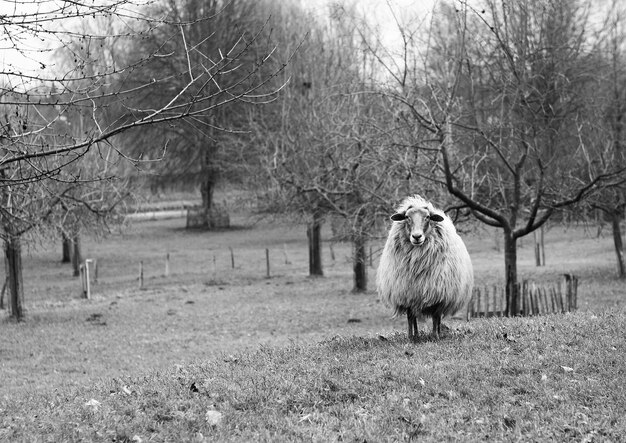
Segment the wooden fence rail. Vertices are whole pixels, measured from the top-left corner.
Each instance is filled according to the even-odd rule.
[[[518,284],[516,289],[519,294],[519,312],[515,313],[508,312],[510,304],[507,299],[505,287],[496,285],[492,286],[475,287],[467,309],[467,319],[478,317],[506,316],[508,313],[512,316],[534,316],[575,311],[577,307],[577,298],[578,278],[570,274],[564,274],[564,279],[558,283],[540,285],[526,280]]]

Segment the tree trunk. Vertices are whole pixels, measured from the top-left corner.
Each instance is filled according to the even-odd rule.
[[[11,236],[5,240],[5,249],[6,269],[8,281],[10,316],[18,321],[22,320],[23,316],[22,304],[23,294],[22,262],[21,257],[21,243],[19,237]]]
[[[309,276],[323,276],[321,248],[321,233],[322,221],[318,214],[313,214],[313,220],[307,224],[307,233],[309,257]]]
[[[519,315],[520,309],[519,290],[517,282],[517,247],[516,240],[511,233],[504,231],[504,247],[505,269],[506,295],[506,310],[507,316],[514,316]]]
[[[62,263],[68,263],[72,262],[72,242],[70,238],[63,232],[62,235]]]
[[[362,235],[356,235],[353,241],[354,245],[354,285],[353,292],[365,292],[367,289],[367,263],[366,238]]]
[[[535,257],[536,267],[545,266],[545,260],[544,237],[544,229],[542,225],[540,228],[534,231]]]
[[[623,279],[626,278],[626,266],[624,256],[623,242],[622,239],[620,223],[621,219],[621,211],[613,211],[611,214],[612,227],[614,244],[617,260],[618,268],[618,272],[619,278]]]
[[[82,262],[81,244],[80,235],[77,231],[74,235],[72,243],[73,243],[73,254],[72,258],[73,272],[74,277],[80,277],[80,266]]]
[[[204,178],[200,186],[200,190],[202,199],[202,203],[204,211],[208,215],[213,205],[213,199],[215,184],[214,179],[210,171],[206,171]]]
[[[217,150],[217,146],[215,140],[205,140],[201,139],[197,142],[203,145],[204,151],[201,160],[202,164],[201,166],[200,189],[203,208],[207,216],[213,207],[214,192],[218,174],[218,168],[215,164],[215,157]]]

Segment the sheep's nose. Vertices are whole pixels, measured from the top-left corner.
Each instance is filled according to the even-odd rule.
[[[418,243],[422,242],[423,238],[423,235],[419,234],[412,234],[412,238],[414,243]]]

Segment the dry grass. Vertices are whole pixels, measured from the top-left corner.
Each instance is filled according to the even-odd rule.
[[[620,441],[626,429],[625,351],[621,333],[626,327],[626,315],[622,309],[616,314],[591,315],[582,313],[529,319],[482,319],[449,331],[440,342],[407,343],[406,334],[335,336],[316,345],[290,345],[282,347],[264,347],[252,352],[238,353],[139,376],[125,376],[96,384],[44,394],[20,396],[0,408],[0,439],[12,441],[325,441]]]
[[[195,438],[198,432],[223,440],[326,440],[358,438],[376,441],[417,438],[435,439],[436,431],[447,422],[453,424],[447,438],[535,439],[552,438],[541,430],[542,422],[552,434],[572,428],[571,438],[579,440],[586,436],[611,439],[611,430],[624,424],[608,412],[604,425],[595,411],[594,388],[609,400],[605,408],[624,408],[624,392],[608,388],[624,380],[621,346],[614,339],[624,323],[625,286],[614,277],[611,238],[594,238],[582,229],[553,228],[546,236],[547,267],[535,269],[530,240],[520,249],[520,275],[539,280],[555,279],[567,271],[580,276],[579,301],[582,314],[534,319],[477,320],[467,324],[457,319],[447,323],[457,332],[440,343],[405,344],[403,319],[392,321],[373,293],[352,294],[350,245],[334,244],[335,260],[331,261],[328,243],[324,248],[326,278],[307,278],[306,236],[302,225],[261,223],[251,226],[240,216],[234,229],[216,233],[183,230],[183,219],[140,223],[125,232],[100,241],[85,240],[85,256],[99,259],[99,277],[92,300],[79,299],[79,287],[68,266],[59,264],[60,247],[32,251],[25,259],[27,320],[21,324],[0,320],[0,429],[0,438],[55,440],[130,438],[135,434],[167,441],[178,435]],[[502,253],[497,251],[490,232],[466,237],[479,284],[496,281],[502,274]],[[203,414],[211,404],[224,413],[226,426],[207,427]],[[106,414],[91,413],[83,406],[92,396],[108,406]],[[138,289],[138,262],[143,260],[146,274],[145,288]],[[272,279],[265,278],[265,248],[270,248]],[[163,277],[165,252],[171,255],[171,275]],[[618,362],[594,375],[593,364]],[[27,418],[29,409],[38,410],[39,426]],[[198,396],[188,391],[194,381],[205,394]],[[568,418],[571,414],[594,425],[575,424]],[[207,371],[216,371],[216,387],[205,383],[211,378]],[[229,247],[235,252],[236,267],[232,270]],[[575,368],[575,374],[563,373],[560,366]],[[557,398],[575,398],[571,407]],[[132,385],[130,396],[119,386]],[[450,404],[463,404],[447,414]],[[107,397],[108,390],[123,394]],[[427,387],[414,384],[423,378]]]

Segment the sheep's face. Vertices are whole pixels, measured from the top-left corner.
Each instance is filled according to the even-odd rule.
[[[430,211],[428,207],[410,207],[404,212],[395,213],[391,216],[391,220],[398,223],[402,223],[404,231],[410,242],[415,246],[420,246],[427,240],[429,232],[432,228],[433,224],[443,221],[443,217],[436,213]]]

